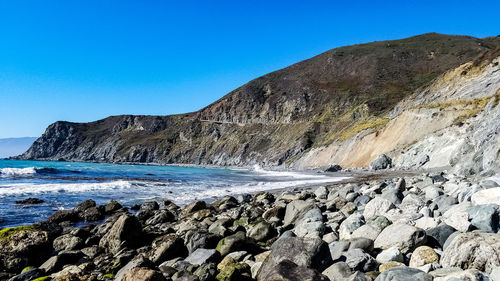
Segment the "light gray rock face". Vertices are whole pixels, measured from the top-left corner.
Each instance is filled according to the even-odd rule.
[[[407,267],[396,267],[385,271],[380,274],[375,280],[376,281],[430,281],[434,280],[432,276],[418,269],[411,268]]]
[[[369,220],[381,215],[383,215],[388,211],[393,208],[394,208],[394,206],[392,202],[384,198],[380,197],[376,197],[367,203],[364,209],[363,213],[364,219]]]
[[[135,216],[129,215],[121,215],[118,219],[113,225],[109,231],[102,237],[99,243],[99,246],[105,249],[108,249],[111,253],[115,254],[123,247],[129,245],[135,245],[140,244],[141,240],[142,230],[141,224]]]
[[[353,213],[342,222],[339,227],[339,237],[341,240],[345,240],[350,239],[353,232],[360,227],[365,224],[364,216],[360,213]]]
[[[329,281],[328,278],[316,270],[303,266],[299,266],[291,261],[289,260],[283,260],[277,264],[273,270],[266,276],[266,279],[262,279],[258,278],[257,280],[267,281],[268,280],[295,281],[293,280],[310,281]]]
[[[374,170],[378,170],[390,168],[392,167],[392,159],[386,155],[384,154],[380,155],[375,159],[375,160],[370,163],[370,168]]]
[[[56,251],[69,250],[75,250],[80,248],[83,246],[84,242],[81,238],[74,236],[70,234],[66,234],[56,238],[53,242],[53,246]]]
[[[423,198],[422,197],[412,193],[411,193],[404,197],[399,207],[405,214],[411,214],[418,213],[423,206],[425,206],[425,202]]]
[[[429,244],[443,248],[446,241],[450,235],[456,231],[454,228],[444,223],[442,223],[436,227],[426,230],[427,239]]]
[[[326,199],[328,195],[328,191],[326,187],[324,186],[319,186],[314,192],[316,198],[321,199]]]
[[[451,241],[449,245],[444,251],[440,262],[445,267],[460,267],[464,269],[476,269],[488,274],[496,267],[500,266],[500,235],[489,233],[472,232],[459,234]]]
[[[328,246],[324,241],[319,238],[307,238],[291,237],[277,240],[271,247],[271,253],[263,263],[261,268],[257,276],[257,280],[267,280],[268,276],[274,272],[277,265],[284,260],[288,260],[299,266],[307,267],[315,269],[321,272],[327,268],[333,262],[331,256]]]
[[[404,258],[400,250],[396,247],[391,247],[381,252],[376,256],[376,260],[380,263],[386,263],[392,261],[400,262],[404,262]]]
[[[424,230],[415,227],[410,225],[397,223],[399,224],[394,224],[387,227],[381,232],[377,238],[374,243],[374,248],[384,249],[388,249],[392,247],[396,247],[404,254],[409,252],[426,242],[426,235]]]
[[[377,261],[370,255],[364,252],[362,249],[356,248],[357,249],[352,249],[348,251],[344,254],[346,261],[345,261],[350,268],[354,270],[357,270],[365,272],[371,271],[377,269],[378,265]]]
[[[485,189],[477,192],[472,195],[471,197],[471,201],[473,205],[480,205],[495,204],[499,204],[500,200],[500,187],[496,187],[496,188]]]
[[[464,232],[469,231],[471,224],[469,220],[467,209],[471,206],[469,202],[464,202],[453,206],[446,211],[443,215],[443,221],[447,224],[451,226],[459,231]]]
[[[456,271],[441,277],[434,278],[434,281],[484,281],[488,281],[491,279],[483,273],[475,269],[469,269],[467,270],[462,270]]]
[[[189,264],[198,265],[202,265],[214,258],[218,255],[217,251],[214,249],[208,249],[198,248],[185,259],[185,261],[191,263]]]
[[[293,230],[295,234],[299,237],[322,237],[325,230],[325,226],[323,220],[322,214],[320,209],[316,207],[308,211],[296,222]]]
[[[287,226],[293,224],[303,216],[306,212],[315,207],[314,203],[301,200],[295,200],[287,204],[284,220],[283,222],[285,226]]]

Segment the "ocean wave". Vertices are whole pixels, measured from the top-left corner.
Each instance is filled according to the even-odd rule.
[[[124,190],[132,187],[132,183],[128,181],[118,180],[119,181],[103,182],[95,182],[63,183],[32,184],[28,183],[10,184],[6,187],[0,187],[0,196],[19,195],[37,194],[56,193],[80,193],[109,190],[109,191],[116,190]]]
[[[27,167],[25,168],[0,168],[0,175],[6,177],[4,176],[11,177],[16,177],[29,176],[37,174],[50,174],[73,173],[82,173],[79,171],[67,170],[48,167]]]
[[[254,165],[253,167],[253,171],[265,176],[274,177],[293,178],[294,179],[320,179],[322,178],[327,179],[331,179],[331,177],[323,175],[313,175],[315,174],[301,172],[287,171],[266,170],[261,167],[258,165]]]

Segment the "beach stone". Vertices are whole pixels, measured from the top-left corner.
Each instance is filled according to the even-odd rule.
[[[241,250],[245,250],[245,247],[249,244],[246,237],[245,232],[241,231],[238,232],[222,239],[217,243],[216,250],[223,256],[227,255],[228,253]]]
[[[478,205],[470,207],[467,210],[468,216],[470,220],[471,225],[472,225],[478,229],[488,232],[497,233],[499,226],[499,217],[498,212],[499,206],[495,204],[488,205]]]
[[[339,236],[340,240],[347,240],[351,238],[354,231],[360,227],[365,224],[365,220],[362,214],[360,213],[353,213],[348,217],[340,224],[338,232],[339,232]]]
[[[377,238],[374,243],[375,248],[383,249],[388,249],[392,247],[396,247],[404,254],[408,253],[417,247],[425,243],[426,239],[426,235],[424,230],[415,227],[410,225],[404,224],[394,224],[387,227],[381,232]]]
[[[494,267],[489,275],[490,279],[493,281],[500,281],[500,267],[496,266],[498,267]]]
[[[226,266],[220,270],[216,277],[217,281],[236,281],[240,280],[244,281],[246,280],[250,280],[251,276],[251,272],[250,267],[248,264],[244,263],[233,263]]]
[[[472,195],[484,189],[485,188],[477,184],[473,184],[473,185],[464,189],[460,191],[459,192],[457,198],[459,203],[469,201],[471,201]]]
[[[289,260],[283,260],[277,264],[275,268],[263,279],[262,279],[259,274],[257,280],[274,281],[294,281],[298,280],[305,281],[329,281],[329,279],[318,271],[304,266],[300,266]]]
[[[78,214],[79,213],[74,210],[60,210],[62,211],[58,211],[49,217],[46,221],[49,223],[53,223],[72,222],[77,222],[81,219],[80,218]]]
[[[152,262],[156,264],[160,264],[165,261],[171,259],[178,257],[185,256],[187,253],[187,249],[184,243],[183,239],[172,233],[157,238],[153,241],[152,246],[152,250],[148,254],[149,258]]]
[[[450,242],[449,246],[445,249],[441,258],[441,264],[445,267],[460,267],[464,269],[476,269],[489,274],[495,267],[500,266],[500,235],[489,233],[471,232],[469,233],[463,233],[459,234]]]
[[[40,277],[45,276],[45,271],[38,268],[31,268],[27,270],[23,270],[22,273],[15,276],[7,280],[10,281],[27,281],[34,280]]]
[[[179,214],[179,217],[184,217],[188,216],[197,211],[208,208],[205,201],[197,201],[187,205],[183,208]]]
[[[204,281],[209,281],[214,280],[214,279],[217,274],[217,269],[215,264],[213,263],[209,263],[199,266],[193,273],[193,275],[199,279],[195,279],[195,280]]]
[[[349,240],[349,250],[354,249],[361,249],[365,251],[366,252],[371,252],[374,248],[374,241],[370,239],[361,237],[359,238],[354,238]]]
[[[425,199],[428,200],[434,200],[438,197],[443,194],[443,190],[435,186],[429,186],[424,189],[425,195]]]
[[[285,227],[286,226],[293,224],[298,220],[307,212],[311,209],[315,208],[315,204],[312,202],[310,202],[302,200],[295,200],[287,204],[283,223]]]
[[[378,268],[378,264],[374,258],[370,255],[366,253],[361,249],[357,248],[353,249],[351,249],[347,251],[344,255],[346,259],[345,261],[350,268],[354,270],[357,270],[365,272],[373,270],[375,270]]]
[[[142,256],[138,256],[130,261],[115,274],[115,281],[121,281],[126,273],[130,271],[131,269],[139,267],[146,268],[154,268],[155,265],[149,260],[146,258]]]
[[[350,276],[352,275],[352,271],[350,267],[344,262],[336,262],[323,271],[322,274],[326,276],[332,281],[341,281],[345,280]]]
[[[121,209],[122,209],[122,205],[117,202],[117,201],[113,199],[105,205],[104,209],[105,213],[110,214],[115,212]]]
[[[367,238],[373,240],[375,240],[378,236],[382,230],[380,229],[376,226],[372,224],[365,224],[358,228],[352,233],[351,238]]]
[[[404,262],[404,258],[400,250],[396,247],[391,247],[380,252],[376,257],[376,261],[382,264],[385,263],[393,261],[400,262]]]
[[[499,204],[500,200],[500,187],[494,187],[496,188],[492,188],[481,190],[475,193],[471,196],[471,201],[473,205],[482,205],[495,204]]]
[[[280,222],[284,219],[286,207],[281,205],[276,205],[271,208],[267,209],[263,214],[262,216],[267,222],[274,223]]]
[[[376,281],[430,281],[434,280],[432,276],[420,270],[412,268],[406,267],[393,267],[381,273],[375,280]]]
[[[401,267],[405,267],[406,265],[404,263],[396,261],[389,261],[384,263],[379,266],[379,272],[381,272],[381,273],[388,270],[392,268]]]
[[[489,278],[481,272],[475,269],[469,269],[467,270],[462,270],[456,271],[444,276],[434,278],[435,281],[484,281],[495,280]]]
[[[70,234],[66,234],[61,236],[54,239],[53,244],[53,248],[57,251],[70,250],[74,250],[82,247],[84,243],[84,242],[81,238],[74,236]]]
[[[122,281],[166,281],[166,280],[163,275],[159,272],[151,269],[139,267],[137,267],[130,270],[123,276]]]
[[[319,199],[326,199],[329,193],[326,187],[324,186],[320,186],[314,191],[315,197]]]
[[[409,264],[410,267],[418,268],[427,264],[436,263],[440,260],[436,252],[431,248],[427,246],[420,246],[414,250],[411,256]]]
[[[79,213],[80,218],[87,222],[94,222],[102,220],[105,218],[104,209],[104,208],[100,206],[101,207],[92,207],[88,208],[83,211]]]
[[[83,202],[78,204],[74,209],[77,212],[82,212],[90,208],[96,207],[97,205],[95,201],[90,199],[84,201]]]
[[[471,223],[469,222],[469,218],[467,210],[471,205],[469,202],[465,202],[458,204],[451,207],[443,214],[443,221],[447,224],[459,231],[463,232],[467,232],[471,227]]]
[[[142,233],[142,227],[136,216],[125,214],[121,215],[108,232],[103,236],[99,242],[99,247],[106,249],[115,255],[123,247],[127,246],[132,247],[136,246],[140,244]]]
[[[404,198],[404,196],[400,189],[394,188],[385,188],[382,193],[380,197],[385,199],[389,201],[395,205],[399,205],[402,201]]]
[[[266,280],[267,276],[271,274],[279,263],[284,260],[289,260],[297,265],[312,268],[321,271],[325,270],[333,262],[328,245],[324,241],[319,238],[308,238],[290,237],[286,238],[280,239],[273,243],[271,247],[271,253],[265,260],[257,277],[258,280]]]
[[[325,230],[325,226],[324,226],[322,213],[320,209],[315,207],[303,214],[303,215],[295,224],[293,231],[298,237],[321,237]]]
[[[392,164],[392,159],[386,155],[384,154],[380,154],[375,160],[370,163],[370,168],[373,170],[379,170],[384,169],[391,168]]]
[[[201,248],[211,249],[215,248],[220,239],[220,236],[210,233],[195,231],[190,233],[190,235],[186,234],[185,243],[187,249],[189,253],[190,254],[196,250],[196,249]]]
[[[212,261],[216,260],[219,256],[218,252],[214,249],[208,249],[198,248],[185,259],[185,261],[190,263],[194,265],[202,265],[210,261]]]
[[[431,229],[438,226],[440,222],[440,219],[428,217],[424,217],[417,219],[415,222],[415,226],[422,229],[426,230]]]
[[[364,207],[363,215],[366,220],[369,220],[381,215],[383,215],[388,211],[394,207],[393,203],[386,199],[381,197],[376,197],[366,204],[365,209]]]
[[[41,265],[40,264],[39,268],[45,270],[46,273],[53,273],[58,271],[62,269],[64,265],[72,264],[78,261],[83,255],[80,251],[65,251],[67,252],[63,252],[58,255],[50,257],[50,258]]]
[[[402,201],[399,207],[403,212],[405,214],[410,214],[417,213],[419,212],[421,208],[425,206],[425,202],[423,198],[423,197],[417,195],[412,193],[406,195]]]
[[[330,165],[326,170],[325,168],[325,172],[337,172],[342,170],[342,167],[341,166],[337,164],[332,164],[334,165]]]
[[[444,223],[441,223],[441,224],[433,228],[426,230],[427,240],[428,238],[428,243],[433,246],[438,246],[442,248],[443,248],[446,241],[450,235],[456,231],[454,228]]]
[[[337,261],[338,260],[343,256],[344,252],[348,250],[350,245],[350,242],[347,240],[343,240],[341,241],[337,241],[333,242],[328,245],[331,257],[333,261]]]

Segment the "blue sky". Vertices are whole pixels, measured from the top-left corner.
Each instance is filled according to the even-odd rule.
[[[270,1],[108,1],[104,0],[92,1],[27,1],[0,1],[0,137],[39,136],[50,123],[60,120],[84,122],[120,114],[169,114],[195,111],[216,100],[228,92],[252,79],[339,46],[378,40],[402,38],[427,32],[469,35],[479,37],[500,35],[498,16],[500,1]]]

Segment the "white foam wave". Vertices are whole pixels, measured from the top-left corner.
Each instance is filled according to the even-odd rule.
[[[61,183],[39,184],[23,183],[13,184],[9,184],[8,187],[0,187],[0,196],[13,195],[42,194],[47,193],[59,193],[63,192],[80,193],[107,190],[121,190],[130,188],[132,185],[129,181],[119,180],[117,181],[107,182],[85,183]]]
[[[37,172],[35,167],[29,167],[25,168],[1,168],[0,170],[0,174],[3,176],[18,176],[36,174],[36,172]]]
[[[297,179],[312,179],[327,178],[331,179],[332,178],[324,175],[315,175],[308,173],[299,172],[287,171],[278,171],[266,170],[261,167],[258,165],[254,165],[253,170],[258,173],[266,176],[275,177],[283,177]]]

